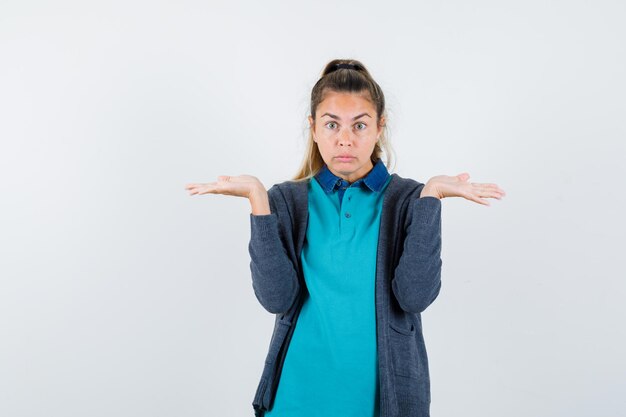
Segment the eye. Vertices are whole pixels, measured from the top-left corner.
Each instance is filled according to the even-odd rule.
[[[333,125],[337,123],[335,122],[331,122],[333,121],[326,123],[325,127],[326,125],[328,128],[328,125],[333,124]],[[332,127],[331,128],[332,130]]]
[[[364,127],[362,128],[357,130],[362,130],[366,128],[368,126],[365,123],[361,122],[360,122],[355,125],[359,126],[357,125],[361,125]]]

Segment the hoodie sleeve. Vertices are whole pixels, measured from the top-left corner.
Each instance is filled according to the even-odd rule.
[[[251,237],[248,247],[251,259],[250,266],[254,293],[260,303],[268,312],[276,314],[286,312],[291,306],[297,297],[300,287],[296,270],[285,248],[290,228],[288,224],[289,216],[286,205],[278,187],[274,185],[268,192],[271,214],[261,215],[250,214],[251,230]]]
[[[391,285],[395,296],[401,308],[408,312],[421,313],[437,298],[441,287],[441,270],[442,266],[441,253],[441,200],[431,195],[411,200],[407,217],[406,234],[399,262],[395,270]]]

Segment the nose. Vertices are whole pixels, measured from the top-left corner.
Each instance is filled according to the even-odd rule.
[[[351,133],[349,130],[343,129],[345,130],[341,130],[338,134],[338,142],[339,146],[347,146],[352,144]]]

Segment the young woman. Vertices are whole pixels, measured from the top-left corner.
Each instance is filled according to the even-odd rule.
[[[461,197],[480,204],[490,205],[486,198],[501,198],[506,193],[495,184],[468,183],[469,174],[435,176],[424,183],[387,172],[393,153],[385,134],[386,111],[383,92],[362,63],[355,60],[334,60],[327,64],[311,95],[310,135],[304,159],[295,178],[272,186],[268,191],[256,177],[249,175],[219,176],[217,182],[186,185],[191,194],[224,194],[248,198],[251,205],[251,236],[249,247],[253,290],[261,305],[277,316],[263,372],[252,404],[257,417],[401,417],[430,416],[430,382],[427,357],[422,331],[421,314],[438,296],[441,286],[441,198]]]

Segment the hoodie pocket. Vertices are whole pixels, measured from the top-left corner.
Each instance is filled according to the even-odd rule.
[[[396,323],[390,322],[390,336],[389,340],[393,367],[396,375],[415,379],[419,378],[418,365],[418,349],[416,337],[416,330],[413,323],[408,323],[409,327]]]

